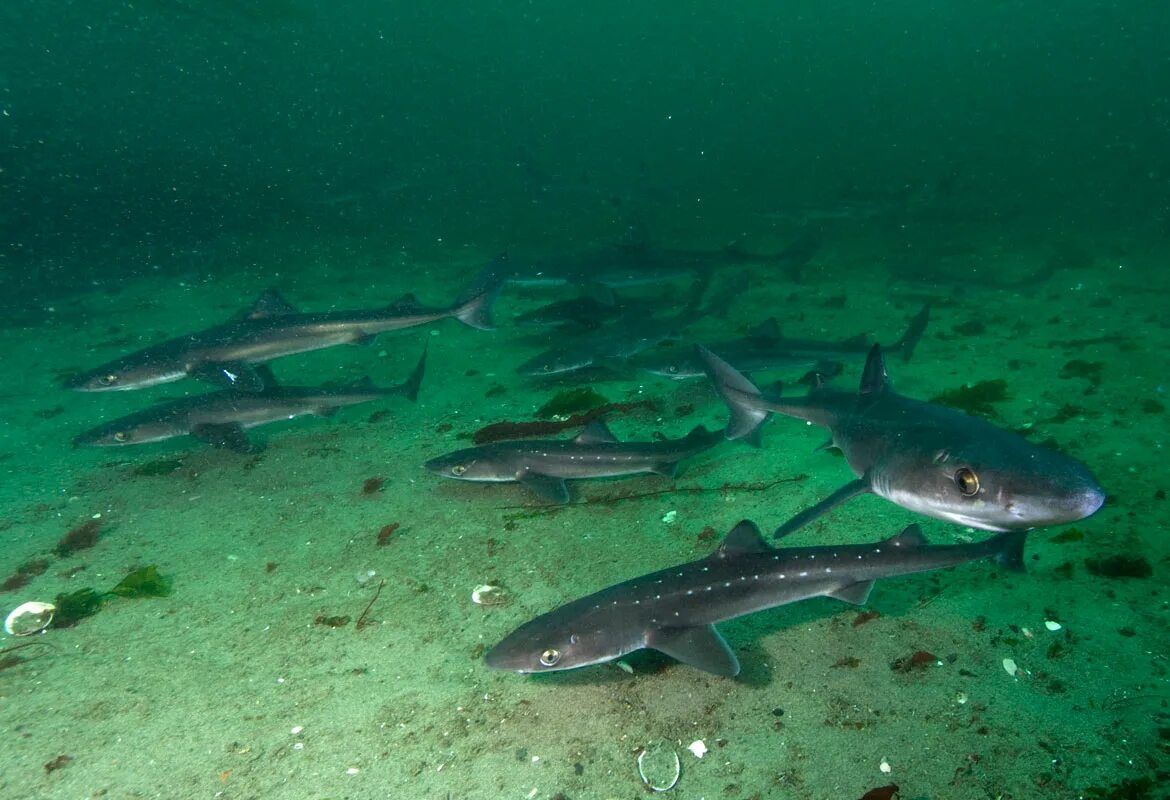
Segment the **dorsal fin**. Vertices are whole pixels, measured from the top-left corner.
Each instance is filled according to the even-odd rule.
[[[263,391],[267,391],[279,388],[280,384],[268,364],[258,364],[253,367],[256,375],[258,375],[263,384]]]
[[[880,344],[875,343],[868,354],[860,384],[860,394],[864,397],[876,397],[885,391],[888,387],[889,383],[884,360]]]
[[[574,439],[574,443],[583,445],[605,443],[614,443],[618,441],[603,419],[595,419],[588,423],[581,433]]]
[[[398,313],[408,313],[416,311],[421,308],[421,304],[413,293],[407,293],[386,306],[386,310]]]
[[[778,340],[782,339],[782,332],[778,320],[773,316],[759,323],[750,329],[747,335],[751,338],[767,340]]]
[[[286,300],[276,288],[268,288],[261,293],[246,314],[246,319],[262,319],[298,313],[296,308]]]
[[[713,557],[725,559],[745,555],[767,552],[771,549],[761,536],[758,526],[750,520],[741,520],[726,536]]]
[[[912,549],[922,547],[928,545],[928,541],[923,534],[919,525],[915,524],[911,524],[894,536],[884,541],[883,544],[890,545],[906,549]]]

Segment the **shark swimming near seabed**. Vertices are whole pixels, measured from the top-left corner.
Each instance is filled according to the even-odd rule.
[[[805,398],[765,397],[751,381],[705,347],[696,349],[716,390],[731,412],[725,435],[758,445],[760,428],[773,411],[824,427],[832,433],[828,446],[839,448],[857,478],[785,523],[775,532],[778,537],[800,528],[839,505],[862,494],[873,493],[912,511],[975,528],[993,531],[1020,530],[1076,521],[1094,514],[1105,501],[1105,492],[1085,465],[1058,452],[1032,444],[1019,435],[945,407],[899,395],[890,385],[880,345],[872,346],[857,393],[814,387]]]
[[[369,344],[379,334],[454,318],[476,329],[492,329],[490,307],[500,288],[503,262],[502,258],[485,267],[452,306],[445,308],[422,307],[413,295],[407,295],[381,309],[300,313],[273,290],[265,291],[243,318],[153,345],[69,378],[65,386],[80,391],[136,390],[192,377],[219,387],[248,392],[261,392],[266,386],[256,366],[281,357],[346,344]]]
[[[572,669],[607,662],[644,648],[654,649],[695,668],[718,676],[733,677],[740,672],[739,660],[714,625],[741,616],[815,597],[830,597],[854,604],[866,604],[875,580],[945,568],[989,558],[1010,570],[1023,572],[1024,531],[1004,532],[976,544],[929,545],[916,524],[889,539],[869,544],[771,548],[763,540],[756,525],[746,519],[733,528],[716,552],[705,558],[632,579],[557,608],[522,625],[484,655],[488,667],[522,673],[538,673]]]
[[[629,358],[662,342],[679,340],[683,330],[697,319],[702,298],[708,286],[708,280],[700,279],[692,285],[681,309],[667,316],[655,316],[649,311],[637,306],[609,325],[586,331],[573,338],[557,337],[557,344],[522,363],[515,371],[529,377],[545,377],[561,375],[596,366],[621,368]]]
[[[724,438],[722,431],[710,431],[698,425],[685,438],[648,442],[619,441],[602,420],[593,420],[575,439],[503,441],[453,452],[425,462],[425,468],[443,477],[476,482],[517,482],[548,502],[568,503],[569,495],[566,480],[627,476],[650,473],[674,477],[680,462],[715,446]]]
[[[706,347],[741,372],[751,373],[770,370],[803,368],[829,379],[843,370],[839,359],[863,357],[872,345],[865,334],[838,341],[789,338],[782,334],[777,320],[772,317],[750,330],[747,336],[710,344]],[[692,345],[675,345],[670,347],[643,350],[629,359],[630,366],[654,374],[679,380],[706,375],[706,366]],[[930,307],[926,305],[911,319],[902,337],[888,349],[900,354],[904,362],[910,360],[929,323]]]
[[[342,408],[396,396],[404,397],[412,402],[416,400],[425,369],[426,347],[408,379],[400,385],[386,388],[376,388],[368,378],[342,388],[280,386],[263,365],[259,367],[266,387],[258,393],[227,389],[162,403],[101,425],[81,434],[74,439],[74,447],[105,447],[143,444],[190,436],[209,445],[241,453],[254,453],[260,448],[248,438],[247,430],[259,426],[307,415],[329,417]]]

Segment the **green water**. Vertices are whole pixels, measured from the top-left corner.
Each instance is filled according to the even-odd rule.
[[[631,798],[643,796],[638,754],[681,758],[675,797],[853,800],[895,783],[903,799],[1164,797],[1168,772],[1165,399],[1170,194],[1170,7],[1163,2],[613,3],[320,4],[302,0],[51,4],[17,0],[0,5],[0,472],[0,569],[2,610],[90,588],[103,593],[133,571],[154,565],[174,590],[167,596],[107,600],[96,614],[29,639],[0,638],[0,671],[0,798]],[[759,450],[728,442],[684,463],[680,475],[572,482],[569,506],[548,506],[518,486],[446,481],[420,467],[495,421],[530,421],[559,391],[581,385],[631,408],[608,419],[619,438],[644,441],[724,424],[726,411],[703,380],[675,381],[611,366],[561,380],[525,379],[515,368],[572,334],[518,324],[516,316],[599,287],[505,288],[495,303],[496,331],[476,331],[450,320],[271,362],[284,384],[336,387],[369,375],[381,387],[402,382],[428,342],[428,371],[416,404],[397,397],[254,430],[258,452],[243,456],[184,438],[127,448],[72,448],[73,436],[111,419],[209,388],[191,379],[137,392],[78,393],[61,388],[69,374],[236,317],[268,286],[306,312],[380,307],[408,293],[443,308],[500,252],[516,271],[608,251],[664,253],[711,270],[686,341],[731,339],[773,315],[790,337],[892,341],[925,302],[932,321],[912,360],[889,363],[897,390],[925,400],[983,380],[1007,383],[981,410],[991,421],[1084,461],[1110,497],[1091,519],[1029,534],[1026,575],[981,564],[880,582],[864,612],[828,598],[794,604],[720,625],[744,669],[736,680],[713,677],[651,653],[554,676],[526,677],[486,669],[481,654],[529,618],[620,581],[705,556],[741,518],[773,528],[851,478],[842,460],[819,450],[824,432],[787,418],[769,422]],[[918,521],[933,544],[974,540],[985,535],[864,496],[812,524],[794,545],[876,541]],[[691,286],[689,277],[617,292],[664,316],[679,311]],[[100,523],[96,545],[68,552],[58,541],[88,519]],[[1118,555],[1149,567],[1130,578],[1089,568]],[[862,362],[850,356],[834,386],[856,386]],[[472,602],[479,585],[502,586],[499,605]],[[802,264],[783,254],[803,242]]]

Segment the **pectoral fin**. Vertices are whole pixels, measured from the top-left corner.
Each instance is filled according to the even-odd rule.
[[[229,423],[225,424],[203,424],[197,425],[190,431],[193,437],[211,446],[245,454],[255,452],[257,448],[249,440],[242,426],[237,423]]]
[[[652,631],[647,635],[645,646],[660,651],[688,665],[709,673],[725,677],[735,677],[741,669],[737,658],[726,642],[713,625],[696,627],[659,628]]]
[[[546,501],[562,504],[569,502],[569,495],[567,487],[563,479],[531,471],[524,471],[517,476],[517,481],[525,487]]]
[[[871,491],[871,486],[866,478],[860,478],[846,484],[823,500],[799,513],[775,530],[773,537],[778,539],[795,531],[839,505],[857,496]]]
[[[868,602],[869,596],[875,582],[871,580],[869,581],[862,581],[850,584],[828,593],[827,596],[846,602],[857,605],[863,605]]]

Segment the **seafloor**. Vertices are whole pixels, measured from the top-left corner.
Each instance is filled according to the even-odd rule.
[[[658,477],[574,484],[574,504],[549,508],[514,486],[445,482],[420,468],[425,459],[466,445],[468,434],[492,421],[525,419],[564,386],[532,384],[512,372],[541,345],[508,320],[558,294],[508,290],[497,303],[498,330],[485,334],[450,321],[379,338],[374,347],[340,348],[275,362],[275,372],[290,384],[330,383],[370,375],[379,383],[399,382],[429,340],[430,364],[418,404],[394,400],[263,429],[264,453],[245,457],[188,441],[113,450],[71,449],[71,436],[102,420],[199,387],[188,381],[143,393],[76,394],[60,388],[62,377],[143,344],[220,322],[272,284],[307,310],[372,306],[412,290],[427,304],[446,304],[489,253],[380,254],[353,246],[346,257],[307,253],[279,269],[220,270],[214,278],[158,276],[10,305],[0,344],[4,359],[0,578],[37,558],[49,564],[25,586],[0,594],[5,608],[89,587],[107,591],[132,569],[151,564],[174,582],[167,598],[111,599],[92,617],[29,640],[5,639],[0,646],[36,643],[0,656],[1,798],[636,798],[645,793],[636,762],[641,748],[672,746],[682,759],[676,797],[855,799],[894,783],[904,799],[1147,797],[1168,767],[1165,411],[1167,274],[1157,253],[1095,254],[1044,272],[1051,251],[977,251],[917,280],[898,280],[865,250],[827,249],[798,284],[760,265],[725,319],[701,319],[689,332],[697,340],[736,333],[773,314],[791,335],[840,338],[863,332],[888,341],[926,298],[934,304],[931,326],[911,363],[890,362],[891,378],[902,393],[926,399],[968,383],[1004,378],[1007,397],[992,403],[993,420],[1065,449],[1090,465],[1110,493],[1107,505],[1087,522],[1030,534],[1026,574],[1008,574],[986,563],[879,583],[866,612],[827,598],[781,608],[721,626],[745,668],[738,680],[716,678],[657,656],[536,678],[487,670],[483,651],[531,616],[620,580],[700,557],[742,517],[773,527],[848,479],[845,463],[817,449],[824,433],[788,418],[770,422],[759,450],[728,442],[689,463],[676,481]],[[648,376],[593,383],[611,401],[654,399],[659,407],[610,419],[620,437],[678,436],[699,422],[722,425],[725,411],[703,381],[677,383]],[[870,541],[891,535],[916,517],[876,497],[855,500],[794,537],[793,544]],[[1151,576],[1117,577],[1090,572],[1086,562],[1118,555],[1145,560]],[[67,530],[99,518],[98,544],[62,558],[52,551]],[[918,518],[934,543],[965,541],[984,534]],[[507,605],[477,606],[470,597],[480,583],[505,587]],[[920,650],[936,656],[916,669],[896,668]],[[685,749],[698,739],[709,749],[701,760]],[[362,493],[371,477],[385,479],[379,491]],[[855,361],[840,381],[857,381]],[[379,546],[379,531],[400,526]]]

